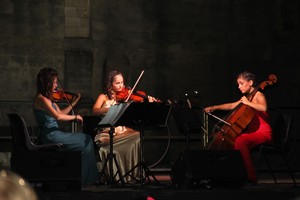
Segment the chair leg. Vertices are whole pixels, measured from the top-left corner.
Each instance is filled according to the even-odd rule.
[[[297,187],[297,184],[293,173],[290,167],[290,165],[289,165],[285,155],[283,154],[285,153],[281,153],[283,159],[286,166],[288,170],[288,172],[290,175],[293,181],[295,187],[296,185]]]
[[[260,148],[258,159],[258,163],[257,176],[259,176],[261,172],[262,158],[262,149]]]
[[[269,171],[275,183],[276,185],[277,183],[277,181],[273,172],[271,165],[267,156],[268,155],[265,155],[262,151],[262,154],[265,160],[268,167],[268,171]]]
[[[271,165],[268,158],[267,159],[267,154],[266,156],[263,150],[263,147],[261,146],[260,148],[258,161],[258,165],[257,176],[259,176],[260,175],[262,170],[261,168],[262,164],[262,160],[264,159],[267,165],[268,169],[268,171],[271,175],[275,183],[277,184],[277,181],[273,172],[272,169]]]

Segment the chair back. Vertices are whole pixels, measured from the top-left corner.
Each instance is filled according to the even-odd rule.
[[[21,152],[22,151],[29,151],[34,150],[34,145],[31,140],[29,134],[27,125],[23,117],[16,113],[10,113],[12,114],[8,114],[8,118],[9,118],[12,136],[13,142],[13,151]]]
[[[273,144],[280,146],[283,148],[287,148],[289,147],[288,143],[289,143],[292,130],[293,116],[289,114],[280,114],[276,119],[273,126],[272,125],[273,137]]]

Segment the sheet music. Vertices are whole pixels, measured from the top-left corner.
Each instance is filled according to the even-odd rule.
[[[156,103],[148,103],[132,102],[127,103],[122,103],[115,105],[111,106],[108,111],[104,118],[98,123],[98,128],[112,127],[122,125],[139,125],[139,121],[146,125],[151,125],[166,126],[170,113],[171,109],[171,105],[167,105]]]
[[[108,111],[104,118],[99,122],[98,127],[104,128],[105,127],[111,127],[115,126],[116,123],[123,114],[127,108],[130,104],[130,102],[128,103],[122,103],[114,105],[111,106]]]

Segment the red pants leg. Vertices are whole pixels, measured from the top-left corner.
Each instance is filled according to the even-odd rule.
[[[251,149],[260,144],[271,141],[271,135],[268,131],[266,132],[258,132],[246,133],[242,134],[236,138],[234,148],[236,150],[240,150],[243,161],[248,175],[248,180],[254,181],[255,182],[257,181],[256,170],[253,164],[250,153]]]

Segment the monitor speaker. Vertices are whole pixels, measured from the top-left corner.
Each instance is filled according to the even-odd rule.
[[[215,187],[238,187],[244,185],[247,178],[247,174],[239,151],[235,150],[192,150],[190,151],[186,151],[180,154],[176,161],[173,164],[171,170],[171,179],[173,183],[176,187],[180,188],[184,188],[197,187],[203,184],[208,184]]]

